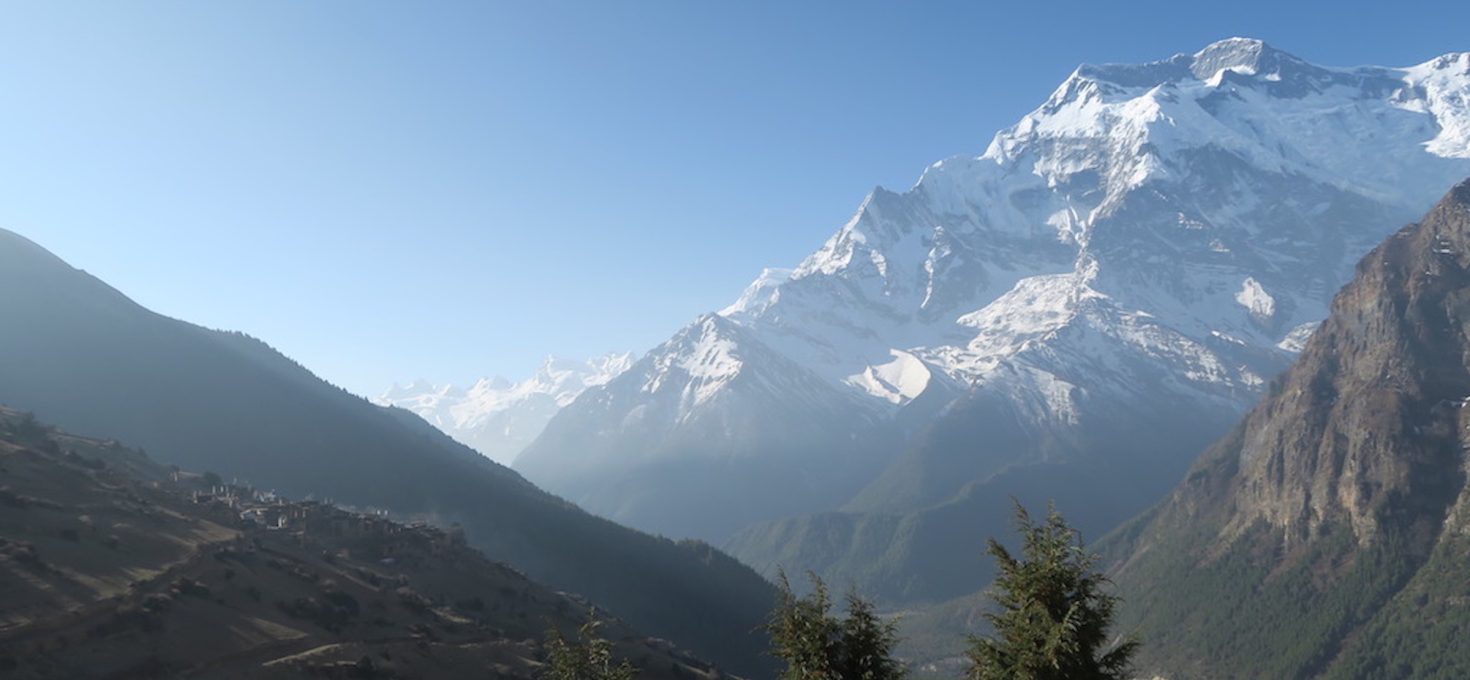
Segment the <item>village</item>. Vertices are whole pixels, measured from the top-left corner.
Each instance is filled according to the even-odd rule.
[[[390,518],[387,511],[374,509],[360,511],[343,507],[328,500],[292,500],[272,490],[263,490],[241,481],[224,482],[215,476],[175,470],[167,481],[177,491],[186,493],[191,502],[222,523],[239,529],[249,538],[269,533],[305,546],[308,542],[333,544],[338,557],[374,560],[386,566],[395,564],[401,557],[405,547],[410,545],[425,549],[429,556],[443,558],[466,548],[465,532],[456,524],[446,531],[426,521],[398,522]],[[351,554],[353,550],[370,554]]]

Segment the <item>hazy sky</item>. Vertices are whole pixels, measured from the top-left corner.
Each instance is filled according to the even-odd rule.
[[[874,185],[906,189],[933,160],[983,151],[992,134],[1036,106],[1079,62],[1148,61],[1237,34],[1258,37],[1316,63],[1406,65],[1470,46],[1470,3],[1229,2],[631,2],[438,3],[296,1],[5,4],[0,16],[0,225],[22,233],[157,311],[208,326],[241,330],[262,338],[333,382],[367,395],[412,377],[464,382],[485,373],[522,377],[548,352],[579,357],[615,349],[646,350],[698,315],[726,305],[763,266],[792,266],[840,226]]]

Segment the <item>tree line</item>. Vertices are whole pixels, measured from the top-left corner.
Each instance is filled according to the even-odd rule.
[[[1118,639],[1108,633],[1119,598],[1106,591],[1107,579],[1097,568],[1097,556],[1085,550],[1079,535],[1053,506],[1039,523],[1018,502],[1014,516],[1022,552],[1018,557],[992,537],[987,550],[997,563],[998,573],[990,593],[995,608],[984,615],[991,626],[990,634],[969,639],[967,680],[1124,680],[1139,643],[1132,639]],[[844,612],[835,613],[833,599],[825,582],[811,574],[812,592],[798,596],[784,573],[778,576],[779,597],[765,630],[771,637],[771,654],[785,663],[780,680],[902,680],[907,671],[896,655],[897,621],[881,617],[873,603],[850,591],[844,598]],[[568,641],[554,630],[548,638],[548,665],[543,677],[549,680],[633,680],[637,671],[625,662],[614,662],[609,643],[595,636],[596,623],[583,627],[576,641]]]

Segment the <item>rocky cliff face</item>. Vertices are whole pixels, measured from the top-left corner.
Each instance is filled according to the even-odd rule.
[[[1470,181],[1457,187],[1419,223],[1402,229],[1366,256],[1297,361],[1231,435],[1209,450],[1164,504],[1105,543],[1118,562],[1115,575],[1128,600],[1127,615],[1151,640],[1145,656],[1152,669],[1177,677],[1306,676],[1357,677],[1461,677],[1470,672],[1470,651],[1441,643],[1470,624],[1470,582],[1463,577],[1470,565],[1470,488],[1466,484],[1466,452],[1470,442],[1470,198]]]
[[[1248,418],[1239,456],[1241,484],[1235,491],[1237,512],[1228,528],[1237,533],[1259,519],[1279,530],[1289,543],[1314,539],[1328,523],[1342,522],[1361,543],[1373,541],[1385,522],[1447,506],[1461,485],[1457,477],[1463,432],[1460,415],[1470,396],[1470,344],[1465,335],[1470,313],[1470,184],[1462,184],[1420,224],[1400,232],[1362,260],[1355,280],[1337,297],[1333,311],[1274,396]]]

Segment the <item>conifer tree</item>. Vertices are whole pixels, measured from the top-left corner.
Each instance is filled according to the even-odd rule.
[[[971,640],[969,679],[974,680],[1121,680],[1127,677],[1128,665],[1139,644],[1132,639],[1110,645],[1108,631],[1118,599],[1104,590],[1108,579],[1095,569],[1097,557],[1084,549],[1079,536],[1052,506],[1044,523],[1034,524],[1025,509],[1016,503],[1016,524],[1022,539],[1022,557],[1018,559],[993,538],[989,542],[989,553],[997,559],[998,571],[991,595],[1000,610],[986,615],[994,630],[990,637]]]
[[[852,593],[847,596],[847,616],[840,620],[833,615],[829,591],[820,578],[812,574],[813,594],[803,597],[796,596],[783,572],[778,579],[780,598],[767,629],[772,638],[773,655],[785,661],[788,666],[781,676],[782,680],[897,680],[903,677],[903,666],[893,658],[892,651],[897,641],[895,622],[882,620],[871,603]]]
[[[897,645],[896,621],[880,619],[873,604],[850,592],[847,598],[847,616],[842,623],[840,650],[840,665],[845,680],[898,680],[904,676],[903,666],[892,657],[892,650]]]
[[[548,664],[542,676],[543,680],[633,680],[637,673],[627,661],[614,662],[611,643],[596,634],[601,623],[594,617],[579,628],[576,639],[568,641],[556,627],[551,628],[547,634]]]

